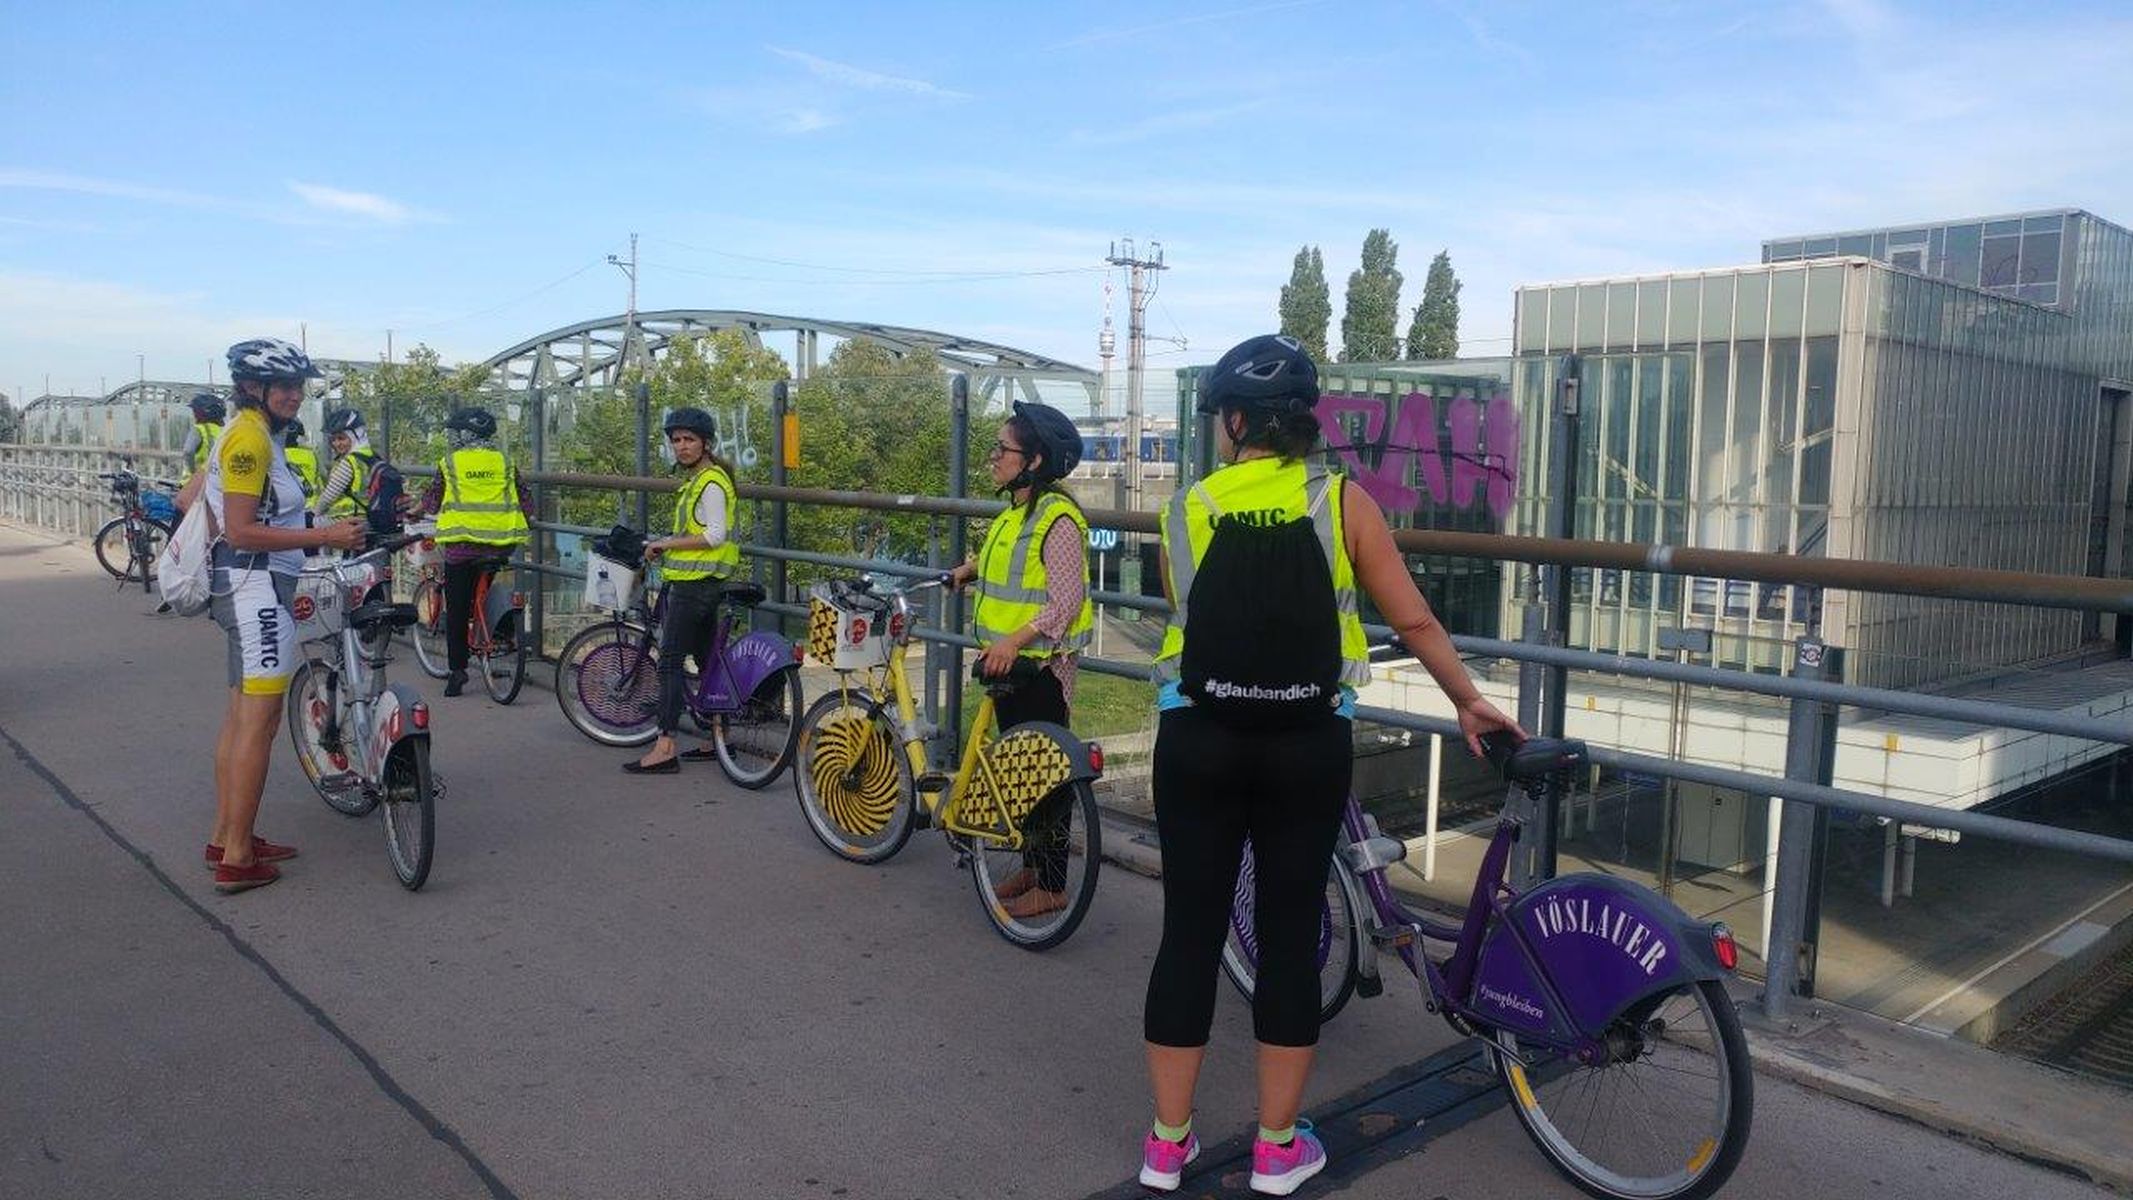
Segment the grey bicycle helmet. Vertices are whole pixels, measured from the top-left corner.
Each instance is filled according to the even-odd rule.
[[[262,338],[240,342],[230,347],[227,353],[228,366],[232,379],[272,382],[289,382],[322,377],[323,373],[299,347],[280,339]]]
[[[1251,338],[1232,348],[1201,376],[1196,412],[1209,413],[1231,408],[1281,413],[1303,413],[1314,409],[1320,393],[1317,366],[1298,341],[1286,335],[1272,334]]]

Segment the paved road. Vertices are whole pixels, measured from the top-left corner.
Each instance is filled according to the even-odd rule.
[[[222,703],[220,634],[207,622],[152,617],[140,592],[114,594],[85,551],[0,528],[0,1101],[0,1196],[338,1196],[1072,1198],[1114,1191],[1130,1176],[1146,1111],[1137,1037],[1139,1003],[1160,917],[1156,885],[1122,871],[1107,872],[1089,922],[1066,948],[1034,957],[993,936],[941,845],[923,835],[893,863],[865,869],[831,860],[801,827],[786,782],[758,795],[730,787],[712,770],[638,781],[568,728],[542,688],[506,710],[478,697],[437,701],[435,764],[448,781],[432,883],[414,896],[393,883],[374,820],[350,821],[315,801],[285,753],[278,751],[261,828],[304,849],[280,885],[234,898],[215,895],[197,858],[210,811],[207,755]],[[1731,1196],[1888,1196],[2100,1196],[2093,1188],[1765,1079],[1756,1138]],[[1431,1126],[1315,1188],[1363,1197],[1568,1196],[1499,1109],[1443,1134]],[[1363,1092],[1397,1067],[1453,1047],[1411,994],[1391,993],[1347,1012],[1328,1035],[1311,1103]],[[1199,1122],[1210,1133],[1247,1128],[1249,1012],[1225,994]],[[1215,1170],[1193,1192],[1231,1193]]]

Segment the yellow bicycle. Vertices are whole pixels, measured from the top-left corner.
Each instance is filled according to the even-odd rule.
[[[920,720],[905,664],[913,629],[911,594],[941,585],[941,578],[896,586],[868,578],[817,585],[810,598],[809,652],[839,673],[839,685],[812,705],[800,725],[794,778],[799,802],[810,829],[833,854],[856,863],[879,863],[899,852],[915,828],[938,828],[972,878],[981,906],[1001,937],[1028,950],[1045,950],[1065,941],[1083,920],[1093,898],[1101,858],[1100,829],[1092,782],[1102,774],[1102,750],[1055,723],[1028,721],[995,736],[995,699],[1032,675],[1033,659],[1004,678],[978,678],[985,689],[953,777],[930,771],[924,749],[935,728]]]

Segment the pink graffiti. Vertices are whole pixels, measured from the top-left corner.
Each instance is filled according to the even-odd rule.
[[[1516,497],[1521,444],[1518,412],[1505,394],[1493,395],[1484,406],[1464,395],[1451,400],[1440,437],[1436,396],[1412,391],[1398,399],[1396,412],[1386,396],[1322,395],[1316,407],[1329,448],[1337,452],[1356,481],[1389,512],[1411,512],[1420,507],[1424,488],[1433,504],[1465,510],[1475,507],[1478,492],[1493,518],[1506,518]],[[1361,438],[1351,440],[1349,417],[1361,415]],[[1374,451],[1375,466],[1365,464],[1364,451]]]

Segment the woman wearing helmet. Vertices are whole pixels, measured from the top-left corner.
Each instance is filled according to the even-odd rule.
[[[1000,728],[1036,720],[1068,726],[1079,652],[1088,642],[1095,615],[1089,597],[1086,549],[1089,526],[1079,506],[1057,482],[1079,464],[1083,442],[1070,417],[1044,404],[1016,402],[1008,420],[1001,426],[988,461],[993,485],[1012,499],[1009,507],[992,520],[975,559],[952,571],[950,584],[959,589],[975,579],[978,586],[972,630],[980,645],[983,673],[1004,676],[1020,657],[1042,665],[1032,680],[996,700]],[[996,884],[996,896],[1015,919],[1035,917],[1066,907],[1068,793],[1063,789],[1048,796],[1030,813],[1025,831],[1031,844],[1021,869]]]
[[[193,422],[182,447],[189,479],[205,467],[208,455],[221,431],[226,412],[224,401],[214,393],[203,391],[193,396],[189,406]]]
[[[464,693],[469,655],[468,631],[474,595],[482,576],[505,566],[512,552],[526,543],[534,513],[529,497],[519,485],[513,466],[495,444],[496,420],[486,409],[465,406],[452,412],[445,422],[448,449],[419,505],[421,512],[437,514],[436,543],[441,547],[444,564],[445,627],[449,669],[444,694],[450,698]]]
[[[294,419],[303,399],[305,381],[321,374],[299,348],[273,338],[235,344],[228,353],[236,416],[214,443],[205,468],[185,491],[205,496],[220,536],[212,552],[212,615],[227,633],[229,702],[214,755],[218,816],[204,855],[219,891],[234,892],[266,885],[280,877],[274,862],[296,856],[296,851],[255,836],[254,826],[288,685],[298,660],[291,606],[305,550],[322,547],[352,549],[362,544],[363,531],[357,522],[309,528],[300,481],[289,467],[278,432]]]
[[[686,659],[694,654],[700,664],[705,660],[724,581],[738,571],[739,549],[729,538],[737,500],[730,466],[714,453],[715,419],[703,409],[683,406],[666,415],[662,429],[685,480],[677,490],[670,535],[646,542],[646,557],[661,557],[666,607],[662,625],[659,664],[660,695],[657,739],[642,757],[622,764],[629,774],[664,774],[678,772],[680,759],[712,759],[716,752],[708,745],[677,754],[674,736],[686,705]]]
[[[1191,1130],[1195,1088],[1210,1030],[1217,970],[1245,845],[1254,851],[1258,967],[1253,1001],[1260,1113],[1250,1187],[1284,1196],[1325,1166],[1324,1148],[1297,1115],[1318,1035],[1319,997],[1315,949],[1329,861],[1351,777],[1353,692],[1370,673],[1356,592],[1364,592],[1455,704],[1462,732],[1477,755],[1480,734],[1519,728],[1481,696],[1410,575],[1379,507],[1360,487],[1307,462],[1319,446],[1317,367],[1293,338],[1269,334],[1240,343],[1202,377],[1198,412],[1212,414],[1225,465],[1176,495],[1162,517],[1166,588],[1174,607],[1155,666],[1160,710],[1152,783],[1162,851],[1163,935],[1147,992],[1144,1031],[1156,1120],[1144,1143],[1143,1184],[1173,1190],[1198,1147]],[[1265,675],[1265,664],[1306,659],[1297,673]],[[1260,687],[1261,678],[1313,680],[1293,688]],[[1239,636],[1278,623],[1294,636]]]
[[[306,497],[314,496],[319,490],[319,478],[316,454],[305,442],[307,431],[300,419],[291,419],[283,430],[284,454],[292,470],[296,472],[303,484]]]
[[[340,408],[326,415],[325,428],[333,458],[332,466],[314,500],[313,511],[338,518],[363,515],[366,511],[364,498],[369,471],[378,459],[368,441],[364,418],[353,408]]]

